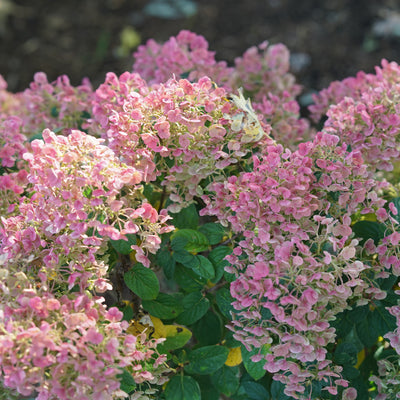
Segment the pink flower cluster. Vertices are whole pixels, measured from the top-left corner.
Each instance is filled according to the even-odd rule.
[[[81,290],[94,286],[99,291],[105,291],[109,286],[103,281],[107,269],[95,257],[96,253],[102,253],[109,239],[115,240],[126,239],[126,234],[137,234],[141,241],[141,247],[137,249],[136,259],[149,266],[149,261],[143,251],[155,253],[161,241],[157,235],[173,229],[165,224],[168,218],[165,212],[158,213],[150,204],[140,199],[140,183],[142,179],[140,171],[122,164],[109,148],[101,144],[101,140],[76,130],[66,137],[57,135],[46,129],[43,133],[44,141],[35,139],[32,143],[32,152],[25,152],[24,157],[29,163],[28,185],[27,189],[33,195],[22,200],[18,206],[18,215],[8,218],[2,217],[2,230],[1,251],[11,260],[27,254],[44,261],[42,273],[52,275],[52,280],[61,283],[67,278],[69,288],[79,283]],[[121,194],[124,187],[127,194]]]
[[[133,71],[136,72],[151,85],[165,82],[172,78],[187,78],[191,81],[196,81],[204,76],[208,76],[220,85],[227,81],[232,72],[232,68],[228,68],[225,61],[218,62],[215,60],[214,53],[208,50],[208,44],[205,38],[187,30],[183,30],[175,37],[171,37],[165,44],[161,45],[152,39],[148,40],[146,45],[139,46],[138,50],[134,54],[135,59]]]
[[[322,381],[330,394],[337,395],[339,386],[349,386],[341,376],[341,368],[327,358],[327,346],[337,339],[331,323],[346,308],[385,298],[385,294],[374,282],[391,274],[400,276],[398,209],[383,198],[382,191],[393,187],[381,178],[383,171],[392,171],[398,157],[400,67],[384,60],[375,75],[362,73],[335,84],[315,97],[316,104],[310,108],[313,118],[328,117],[321,132],[314,132],[299,115],[299,106],[295,99],[300,89],[289,72],[289,55],[285,46],[264,43],[245,52],[232,68],[216,60],[204,38],[184,30],[161,46],[152,40],[137,50],[133,73],[107,74],[105,81],[94,93],[87,81],[75,89],[65,76],[50,84],[44,73],[37,73],[29,89],[15,95],[8,93],[6,84],[0,75],[0,351],[0,377],[3,385],[23,395],[37,394],[37,399],[103,399],[124,398],[117,376],[124,367],[137,382],[163,383],[164,358],[154,350],[158,342],[125,333],[127,326],[117,308],[106,309],[101,299],[90,293],[109,290],[107,249],[111,240],[125,240],[129,234],[137,236],[137,244],[132,246],[137,261],[150,267],[149,253],[156,254],[161,242],[160,234],[172,231],[166,210],[157,211],[143,195],[143,184],[155,183],[161,199],[168,197],[172,203],[167,210],[176,212],[201,196],[206,205],[201,213],[215,218],[234,232],[233,252],[226,270],[236,276],[230,287],[236,312],[231,327],[235,337],[249,349],[269,345],[268,354],[253,356],[254,361],[264,360],[264,368],[285,385],[286,395],[308,400],[312,381]],[[369,238],[362,247],[352,228],[353,221],[371,213],[386,227],[385,236],[378,244]],[[389,310],[397,319],[398,329],[384,336],[399,355],[400,310],[396,305]],[[382,370],[383,380],[375,379],[383,397],[386,383],[397,385],[393,373]],[[355,400],[354,388],[344,390],[342,400]],[[43,131],[42,139],[27,143],[26,138]]]
[[[222,88],[214,87],[210,79],[205,77],[194,83],[184,79],[177,81],[172,79],[149,90],[143,80],[135,73],[124,73],[119,79],[111,72],[95,94],[92,126],[95,131],[103,132],[109,146],[117,154],[129,165],[145,172],[143,178],[147,182],[153,181],[161,175],[162,183],[174,204],[169,209],[175,212],[192,201],[194,197],[202,194],[201,182],[212,175],[221,174],[224,168],[237,163],[256,146],[260,146],[271,141],[268,134],[270,129],[269,125],[262,126],[254,110],[244,105],[228,102],[226,91]]]
[[[269,45],[267,41],[256,47],[252,47],[245,52],[242,57],[235,58],[235,67],[227,67],[225,63],[216,61],[213,52],[208,51],[208,44],[203,37],[188,31],[182,31],[175,37],[171,37],[163,46],[151,39],[134,54],[135,60],[132,71],[136,72],[152,86],[165,82],[173,77],[187,77],[191,81],[195,81],[207,75],[214,82],[231,93],[235,93],[239,88],[243,88],[247,98],[251,97],[256,109],[263,115],[264,122],[272,127],[271,134],[275,140],[283,144],[292,146],[313,136],[307,120],[299,118],[299,105],[295,99],[301,90],[301,86],[295,83],[295,77],[289,73],[289,51],[283,44]]]
[[[358,100],[362,98],[364,93],[377,89],[385,82],[395,86],[400,83],[399,68],[398,64],[395,62],[389,62],[386,60],[382,60],[381,67],[375,66],[375,74],[368,74],[362,71],[358,72],[356,77],[348,77],[341,81],[335,81],[330,84],[328,88],[324,89],[313,96],[314,104],[308,107],[311,113],[311,118],[315,121],[317,121],[326,114],[331,105],[339,104],[344,98],[349,97]]]
[[[0,98],[1,112],[9,116],[15,115],[23,120],[23,133],[30,137],[36,134],[40,134],[42,130],[46,128],[67,134],[73,129],[80,128],[89,115],[90,107],[90,100],[92,93],[92,86],[86,78],[81,85],[75,88],[71,85],[68,77],[64,75],[59,77],[55,82],[49,83],[46,74],[40,71],[34,75],[34,79],[29,88],[22,92],[15,94],[7,93],[5,84],[3,91],[1,84],[2,76],[0,82]]]
[[[4,172],[0,177],[0,211],[4,214],[7,212],[10,205],[17,200],[18,196],[23,192],[26,181],[27,172],[24,168],[24,164],[22,160],[22,156],[26,150],[26,137],[22,133],[23,122],[18,116],[4,116],[4,120],[0,118],[0,168],[4,168]]]
[[[121,322],[122,314],[116,309],[108,309],[100,303],[105,299],[90,296],[93,291],[103,292],[111,288],[107,278],[108,267],[105,253],[109,240],[125,240],[127,234],[136,234],[141,246],[134,246],[137,261],[149,266],[148,252],[155,253],[161,242],[159,235],[174,228],[166,224],[169,217],[165,211],[157,212],[142,195],[142,172],[121,162],[112,150],[102,144],[102,140],[73,129],[68,136],[58,136],[46,128],[42,135],[44,140],[33,140],[30,150],[17,147],[20,137],[14,134],[16,154],[24,159],[26,170],[21,170],[25,178],[20,196],[8,197],[7,216],[1,216],[0,229],[0,259],[2,279],[0,285],[0,359],[2,384],[24,395],[37,394],[37,399],[104,399],[125,398],[127,394],[119,390],[120,383],[117,375],[126,367],[139,385],[143,382],[163,383],[164,359],[154,351],[158,341],[147,341],[146,337],[136,337],[125,333],[128,322]]]
[[[2,305],[0,312],[0,358],[3,384],[25,396],[35,395],[38,400],[86,400],[93,399],[106,400],[127,398],[127,394],[119,388],[120,384],[117,377],[124,368],[130,372],[138,385],[147,380],[161,385],[166,379],[160,375],[163,369],[157,367],[165,362],[165,358],[156,352],[156,347],[163,339],[147,340],[145,335],[138,337],[125,333],[129,322],[121,321],[122,313],[116,308],[106,309],[102,303],[104,299],[89,296],[82,293],[76,293],[59,297],[42,288],[36,289],[29,278],[23,272],[1,268],[2,280],[0,294]]]
[[[352,237],[351,218],[352,214],[379,210],[385,202],[376,195],[377,184],[366,167],[359,151],[347,151],[347,143],[341,143],[338,136],[320,132],[313,141],[300,144],[297,151],[293,152],[278,145],[266,146],[261,158],[253,157],[253,171],[229,177],[226,181],[213,183],[207,188],[214,194],[202,197],[207,205],[201,214],[216,216],[220,222],[230,226],[241,239],[227,259],[232,265],[226,269],[237,277],[231,284],[231,294],[235,300],[233,306],[237,311],[232,327],[236,338],[249,348],[270,344],[269,354],[254,357],[254,361],[265,360],[265,369],[274,374],[274,378],[285,384],[285,393],[296,398],[307,394],[306,386],[313,380],[333,381],[326,389],[333,394],[337,393],[336,385],[347,386],[347,382],[340,378],[340,367],[334,366],[326,358],[326,346],[335,341],[335,331],[329,323],[351,303],[363,304],[374,298],[385,298],[385,293],[370,284],[367,275],[384,276],[383,267],[363,263],[360,259],[361,249],[356,239]]]

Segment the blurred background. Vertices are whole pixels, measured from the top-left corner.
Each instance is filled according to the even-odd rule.
[[[204,36],[210,44],[210,49],[216,51],[216,60],[226,60],[231,63],[249,47],[267,40],[273,44],[281,42],[287,46],[291,53],[292,71],[308,93],[326,87],[331,81],[345,78],[361,70],[371,73],[382,58],[400,62],[400,2],[396,0],[202,0],[70,0],[63,1],[47,0],[0,0],[0,72],[8,82],[10,92],[22,90],[28,86],[35,72],[44,70],[51,81],[61,74],[68,74],[73,85],[78,85],[86,75],[95,87],[103,81],[106,72],[113,71],[119,74],[132,68],[134,49],[150,38],[163,42],[183,29],[188,29]]]

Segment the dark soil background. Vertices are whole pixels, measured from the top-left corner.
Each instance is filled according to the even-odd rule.
[[[249,47],[267,40],[271,43],[283,43],[291,50],[293,71],[307,92],[322,89],[332,81],[354,75],[360,70],[372,73],[374,65],[379,65],[382,57],[392,61],[400,61],[400,2],[396,0],[269,0],[153,0],[0,0],[0,72],[8,82],[10,91],[19,91],[27,87],[36,71],[45,71],[51,81],[61,74],[67,74],[76,86],[84,76],[89,77],[95,87],[102,82],[106,72],[113,71],[119,74],[126,70],[131,70],[133,60],[131,56],[136,46],[150,38],[163,42],[183,29],[188,29],[206,37],[218,60],[226,60],[231,63]]]

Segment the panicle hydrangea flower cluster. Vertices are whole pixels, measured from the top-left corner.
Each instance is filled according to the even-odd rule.
[[[366,162],[378,170],[393,171],[393,164],[397,162],[400,154],[399,134],[400,130],[400,119],[399,115],[400,107],[399,95],[400,83],[394,84],[386,80],[381,80],[364,92],[359,98],[346,97],[337,104],[330,107],[327,113],[328,118],[324,125],[324,130],[338,132],[342,138],[350,144],[352,148],[360,150]]]
[[[237,310],[233,324],[234,336],[249,348],[270,345],[268,354],[254,357],[254,361],[265,360],[265,369],[274,374],[274,378],[285,384],[285,393],[296,398],[307,398],[310,388],[305,386],[314,380],[326,381],[326,390],[337,395],[337,386],[348,386],[340,376],[341,367],[334,366],[326,358],[326,346],[335,340],[335,331],[329,323],[351,303],[362,305],[373,299],[383,299],[386,293],[368,282],[371,272],[377,277],[385,277],[384,266],[364,264],[360,259],[361,247],[352,235],[351,216],[355,213],[381,210],[385,202],[375,192],[381,187],[372,177],[359,151],[348,151],[346,143],[340,142],[339,137],[320,131],[313,141],[300,144],[298,150],[293,152],[278,145],[267,146],[260,159],[255,156],[253,171],[229,177],[226,181],[211,184],[209,188],[214,194],[203,198],[207,205],[201,213],[216,216],[219,221],[230,225],[233,231],[241,237],[231,256],[226,257],[231,265],[227,270],[236,276],[231,285],[231,294],[235,300],[233,306]]]
[[[215,59],[215,52],[208,51],[208,44],[205,38],[202,36],[186,30],[182,30],[176,37],[172,37],[162,45],[151,39],[147,41],[146,45],[140,45],[134,55],[135,59],[133,71],[136,72],[151,85],[162,83],[167,81],[175,76],[177,79],[182,78],[187,78],[191,81],[195,81],[205,76],[207,76],[214,80],[219,86],[228,80],[233,71],[224,61],[218,62]]]
[[[261,123],[251,106],[241,103],[236,105],[228,101],[226,91],[222,88],[214,87],[210,79],[204,76],[197,82],[191,83],[185,79],[177,81],[172,79],[156,87],[149,91],[144,81],[136,74],[125,73],[119,79],[113,74],[108,74],[106,81],[95,93],[92,127],[100,132],[106,132],[105,137],[110,147],[128,164],[145,172],[143,179],[147,182],[154,180],[162,174],[162,182],[174,203],[168,210],[175,212],[192,202],[194,197],[202,194],[201,182],[213,174],[217,176],[229,165],[236,164],[256,146],[272,142],[268,134],[271,126]]]
[[[105,269],[97,265],[95,254],[103,249],[109,239],[115,240],[126,239],[126,234],[137,234],[141,241],[141,246],[136,246],[136,258],[147,266],[150,262],[143,251],[154,253],[158,250],[161,241],[158,235],[172,229],[165,223],[169,218],[164,211],[159,214],[150,204],[140,199],[141,172],[120,162],[111,149],[101,144],[101,140],[75,130],[68,136],[58,136],[46,129],[43,133],[43,140],[34,140],[31,144],[33,152],[26,152],[23,157],[29,162],[28,189],[32,195],[21,202],[18,206],[19,215],[8,218],[2,218],[2,233],[1,250],[11,260],[27,253],[44,261],[45,269],[44,274],[56,274],[62,283],[67,270],[69,290],[79,282],[82,291],[94,284],[96,290],[103,291],[108,286],[104,284]],[[91,266],[94,262],[97,273],[91,278],[86,266]],[[123,195],[124,187],[127,193]],[[66,267],[60,268],[66,263]]]
[[[326,114],[331,105],[337,104],[347,97],[360,100],[365,92],[373,91],[378,88],[383,82],[387,82],[391,85],[396,85],[400,83],[399,67],[396,62],[388,62],[387,60],[383,59],[381,63],[381,67],[377,66],[375,68],[375,74],[368,74],[362,71],[358,72],[356,77],[348,77],[341,81],[335,81],[330,84],[329,87],[313,95],[314,104],[309,106],[310,116],[316,122]]]
[[[122,320],[122,313],[115,307],[107,309],[102,303],[104,299],[77,292],[71,295],[56,296],[42,286],[35,287],[26,274],[19,269],[11,269],[4,264],[0,269],[2,280],[0,291],[2,305],[0,309],[0,358],[2,369],[2,380],[4,385],[25,396],[35,395],[38,400],[79,400],[100,399],[105,400],[126,398],[127,394],[120,390],[118,376],[125,367],[132,375],[136,383],[140,384],[145,381],[161,384],[166,380],[161,375],[164,367],[158,368],[166,360],[156,352],[156,347],[163,339],[146,340],[145,335],[138,337],[125,333],[129,323]]]
[[[0,211],[2,215],[9,211],[9,206],[17,200],[19,195],[23,192],[26,181],[27,172],[26,172],[22,158],[27,146],[26,137],[22,132],[23,121],[18,116],[5,116],[4,119],[0,119],[0,167],[5,171],[0,176]]]
[[[90,101],[93,91],[91,84],[86,78],[79,87],[73,87],[70,83],[69,78],[65,75],[58,77],[56,81],[49,83],[46,74],[40,71],[34,75],[34,79],[29,88],[22,92],[15,95],[19,102],[17,110],[15,106],[9,110],[9,114],[17,114],[23,121],[23,133],[30,137],[35,134],[39,134],[46,128],[65,134],[67,134],[73,129],[81,128],[83,124],[89,116],[90,106]]]
[[[20,104],[18,96],[12,93],[7,90],[8,84],[0,73],[0,120],[7,116],[11,115],[19,109],[20,109]]]
[[[105,399],[124,398],[128,395],[119,389],[120,382],[117,376],[125,366],[138,384],[145,382],[163,384],[164,360],[155,350],[159,341],[128,335],[125,331],[129,323],[121,321],[122,315],[117,309],[106,309],[99,298],[88,293],[99,292],[112,288],[107,279],[107,261],[103,256],[109,240],[125,239],[127,234],[136,234],[141,244],[134,246],[137,261],[149,266],[147,252],[156,253],[161,242],[159,235],[174,228],[166,224],[169,217],[165,211],[157,212],[141,195],[142,172],[123,164],[110,149],[102,144],[102,140],[75,129],[67,136],[58,136],[47,129],[42,132],[43,140],[34,140],[28,151],[19,146],[24,137],[13,134],[14,121],[17,133],[22,121],[11,117],[7,121],[10,128],[4,130],[6,139],[12,137],[16,140],[5,163],[10,164],[14,156],[23,158],[25,163],[23,193],[7,206],[8,217],[2,216],[0,224],[0,252],[2,281],[0,287],[0,340],[1,378],[4,385],[23,395],[37,394],[39,399]]]
[[[295,98],[301,92],[301,86],[295,83],[295,77],[289,73],[289,51],[283,44],[271,45],[266,42],[248,49],[242,56],[235,59],[235,66],[230,68],[224,63],[215,61],[214,53],[208,51],[208,44],[203,37],[188,31],[181,31],[176,37],[172,37],[162,46],[151,39],[134,54],[135,60],[133,67],[133,71],[138,73],[152,86],[165,82],[172,77],[187,77],[191,81],[197,80],[204,76],[208,76],[219,86],[223,87],[230,93],[236,92],[239,88],[243,88],[246,97],[251,97],[256,110],[260,111],[265,123],[272,126],[271,136],[278,142],[293,146],[297,143],[311,138],[314,133],[310,128],[307,120],[300,117],[299,106]]]

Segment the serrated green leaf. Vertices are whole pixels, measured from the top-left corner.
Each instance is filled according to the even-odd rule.
[[[178,250],[174,250],[172,254],[173,259],[177,262],[189,268],[195,267],[197,266],[199,262],[195,255],[194,255],[190,253],[184,249],[180,249]]]
[[[271,386],[271,396],[273,400],[292,400],[292,398],[288,396],[284,393],[285,385],[284,385],[280,382],[273,380]]]
[[[205,257],[201,255],[197,255],[196,258],[198,260],[198,264],[194,266],[190,267],[195,273],[202,277],[206,279],[210,279],[214,278],[215,274],[215,271],[213,266],[211,262]]]
[[[235,310],[231,304],[234,300],[230,294],[230,292],[227,288],[223,287],[216,292],[216,301],[219,308],[221,312],[224,316],[230,320],[232,319],[231,312],[235,312]]]
[[[198,342],[202,346],[213,345],[219,343],[222,337],[222,325],[221,320],[218,315],[209,310],[203,317],[194,324],[193,328],[193,332]]]
[[[125,392],[129,394],[129,393],[135,389],[136,385],[135,381],[131,373],[125,369],[123,369],[121,373],[117,376],[119,380],[121,385],[120,388]]]
[[[174,319],[183,311],[183,307],[181,303],[176,299],[172,296],[164,293],[159,293],[156,299],[152,300],[143,300],[142,303],[143,308],[151,314],[151,315],[164,320]]]
[[[211,375],[211,380],[216,389],[220,392],[227,396],[231,396],[238,390],[239,386],[239,378],[238,373],[239,369],[236,367],[230,367],[223,365],[222,367]]]
[[[220,397],[218,392],[214,387],[212,383],[209,375],[198,375],[197,374],[196,379],[200,386],[201,394],[201,400],[220,400]]]
[[[335,350],[334,357],[335,363],[341,365],[347,365],[351,366],[356,364],[357,362],[357,356],[358,352],[357,347],[354,343],[344,342],[338,345]]]
[[[208,258],[210,260],[214,267],[215,271],[215,276],[212,280],[213,283],[216,283],[221,279],[224,274],[224,269],[229,263],[225,259],[226,256],[232,253],[232,248],[225,246],[219,246],[215,248],[209,253]]]
[[[387,332],[393,331],[397,328],[396,319],[385,307],[384,303],[383,301],[378,303],[378,305],[369,315],[369,323],[374,326],[379,336],[384,336]],[[390,305],[397,304],[397,298],[395,303]]]
[[[184,309],[184,311],[180,314],[176,320],[177,323],[185,325],[190,325],[194,323],[204,316],[210,306],[210,301],[199,292],[192,292],[185,296],[182,302]]]
[[[134,312],[132,306],[128,304],[126,304],[122,307],[120,307],[120,310],[123,314],[123,320],[128,322],[132,320],[134,317]]]
[[[265,360],[261,360],[257,362],[253,362],[250,358],[258,354],[266,355],[269,351],[269,346],[267,345],[262,346],[260,349],[254,349],[249,351],[241,344],[241,350],[243,362],[245,368],[248,373],[254,380],[258,380],[262,378],[266,374],[266,370],[264,368]]]
[[[375,302],[377,306],[373,311],[369,311],[366,318],[360,322],[356,324],[356,331],[359,338],[363,344],[367,347],[373,346],[376,342],[379,336],[384,336],[387,332],[392,331],[396,328],[396,318],[387,311],[386,307],[391,305],[389,301],[385,302],[386,298],[385,300]],[[388,293],[388,297],[390,297],[390,293]]]
[[[199,217],[198,213],[194,204],[192,204],[187,207],[183,209],[178,213],[170,213],[172,220],[168,222],[179,229],[196,229],[199,224]]]
[[[196,374],[205,375],[213,373],[223,366],[227,358],[229,353],[229,349],[227,347],[215,345],[207,346],[195,349],[188,356],[189,364],[185,368],[186,371],[191,374]]]
[[[190,253],[197,253],[208,250],[210,246],[208,239],[204,234],[198,231],[191,229],[181,229],[174,232],[171,237],[171,246],[174,251],[179,251],[184,249]]]
[[[136,235],[132,234],[128,234],[124,236],[126,236],[128,240],[122,240],[124,239],[116,240],[111,240],[110,238],[110,242],[112,246],[119,254],[128,255],[132,252],[132,250],[131,246],[136,244],[137,242]]]
[[[360,244],[363,245],[367,239],[372,239],[377,246],[379,242],[385,236],[385,232],[386,228],[384,224],[374,221],[369,221],[363,220],[365,221],[359,221],[352,226],[352,229],[354,233],[356,238],[361,238]]]
[[[201,277],[191,270],[190,268],[185,268],[182,264],[177,264],[175,269],[174,278],[176,282],[184,291],[189,292],[198,291],[202,289],[207,282],[207,280]]]
[[[221,242],[222,242],[223,238],[225,234],[225,229],[221,224],[212,222],[211,223],[207,223],[203,225],[199,226],[198,230],[202,233],[208,238],[209,242],[211,245],[215,245]]]
[[[158,297],[160,288],[159,281],[155,273],[151,270],[138,263],[139,264],[134,265],[131,269],[124,274],[124,280],[129,289],[133,291],[139,297],[144,300],[152,300]]]
[[[182,375],[175,375],[167,384],[165,390],[165,396],[166,400],[201,400],[200,388],[196,380],[191,377]]]
[[[268,400],[270,399],[270,395],[266,388],[260,384],[256,382],[252,381],[246,381],[241,384],[241,387],[245,388],[244,389],[244,391],[247,395],[249,400]]]
[[[176,265],[176,262],[168,248],[166,246],[162,246],[158,251],[156,254],[156,263],[161,267],[162,267],[165,277],[170,280],[173,279],[174,274]]]
[[[198,275],[206,279],[212,279],[215,275],[215,271],[213,266],[211,262],[205,257],[201,255],[193,255],[185,250],[175,251],[173,254],[174,259],[185,267],[189,268],[193,271]]]
[[[379,337],[379,333],[378,333],[373,329],[369,326],[369,322],[367,318],[366,318],[355,325],[356,331],[358,336],[361,341],[366,347],[370,347],[374,345]]]

